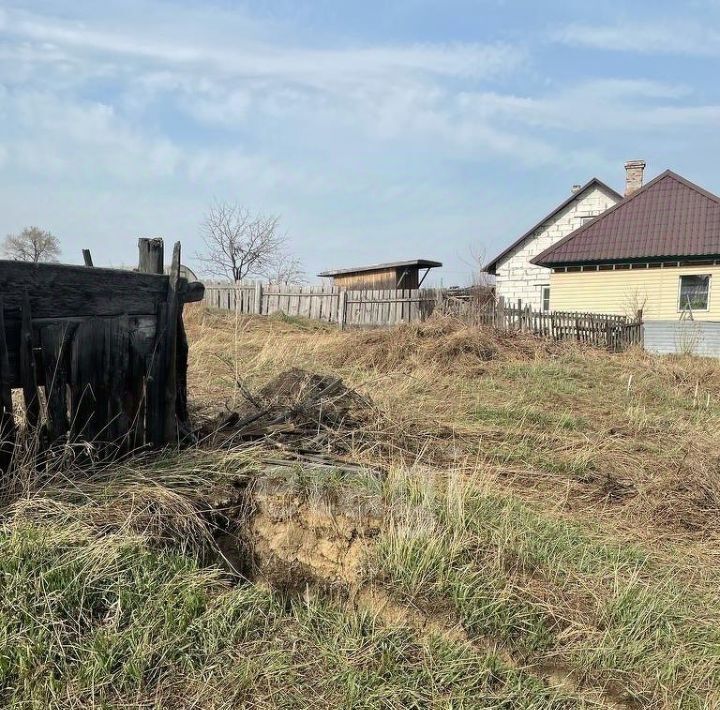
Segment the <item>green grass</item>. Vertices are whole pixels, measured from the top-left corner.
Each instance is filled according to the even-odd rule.
[[[597,529],[578,526],[540,512],[509,497],[483,492],[481,485],[451,486],[449,493],[428,483],[426,492],[418,491],[419,482],[402,479],[392,487],[393,522],[378,542],[376,564],[389,589],[430,612],[443,610],[460,620],[469,634],[500,641],[526,662],[562,664],[595,685],[610,684],[643,703],[692,708],[711,707],[720,695],[720,605],[716,591],[717,580],[710,576],[702,589],[687,581],[687,571],[657,559],[637,545],[604,540]]]
[[[487,404],[479,404],[475,412],[475,416],[478,421],[505,429],[527,430],[529,428],[552,431],[573,431],[582,430],[588,428],[588,423],[584,418],[573,416],[569,410],[555,412],[532,405],[515,405],[511,403],[494,406]]]
[[[349,611],[331,600],[289,600],[251,585],[229,586],[218,570],[202,569],[191,557],[150,549],[141,538],[117,534],[97,538],[96,531],[78,524],[60,529],[54,526],[6,526],[0,534],[0,576],[3,592],[0,602],[0,700],[14,707],[58,708],[99,706],[228,708],[251,704],[255,707],[327,707],[372,708],[439,707],[556,708],[576,706],[575,700],[549,689],[530,674],[508,668],[492,653],[481,654],[464,644],[450,642],[432,634],[419,636],[410,629],[386,626],[370,613]]]
[[[24,708],[110,707],[143,708],[325,707],[556,708],[595,707],[720,708],[720,575],[716,561],[720,379],[715,366],[689,359],[655,359],[574,350],[510,349],[474,361],[473,333],[447,331],[433,351],[433,335],[397,343],[395,331],[372,333],[381,352],[354,353],[360,334],[342,333],[291,318],[244,319],[239,335],[218,315],[202,332],[202,349],[193,351],[191,373],[208,387],[207,408],[238,400],[234,366],[256,388],[292,365],[337,374],[375,400],[378,408],[377,443],[359,438],[351,456],[389,478],[354,470],[283,467],[268,477],[259,460],[278,457],[278,450],[191,451],[132,461],[88,474],[71,472],[29,483],[16,503],[0,513],[0,705]],[[365,569],[363,584],[407,613],[355,604],[355,586],[328,593],[335,583],[295,594],[239,581],[219,568],[206,512],[212,501],[234,501],[243,489],[259,495],[266,484],[305,505],[308,526],[316,504],[326,533],[329,511],[374,518]],[[631,497],[603,497],[603,477],[629,484]],[[452,359],[443,338],[460,345],[461,357]],[[407,345],[428,351],[416,359]],[[253,515],[252,505],[236,514]]]

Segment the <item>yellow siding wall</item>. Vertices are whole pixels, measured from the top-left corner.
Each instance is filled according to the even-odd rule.
[[[589,271],[562,273],[552,273],[550,277],[550,305],[552,310],[609,313],[631,316],[638,308],[643,307],[645,320],[678,320],[681,314],[678,310],[679,275],[711,274],[708,311],[693,311],[695,320],[720,320],[720,266],[695,266],[607,271]]]

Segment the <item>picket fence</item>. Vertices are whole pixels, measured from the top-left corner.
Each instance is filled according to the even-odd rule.
[[[586,344],[605,347],[611,350],[620,351],[636,345],[643,345],[644,330],[641,311],[634,318],[618,315],[583,312],[537,311],[519,301],[515,304],[506,304],[501,297],[497,302],[489,303],[469,313],[465,320],[470,319],[474,324],[494,327],[499,330],[527,332],[556,340],[573,340]]]
[[[605,347],[617,351],[643,343],[642,313],[633,318],[618,315],[580,312],[537,311],[519,302],[512,304],[492,298],[488,290],[426,289],[347,290],[329,286],[309,286],[269,285],[258,282],[239,282],[234,286],[228,283],[210,283],[205,285],[205,305],[242,314],[268,315],[281,312],[289,316],[297,316],[337,324],[341,327],[382,327],[423,321],[434,312],[458,318],[469,324],[492,327],[502,331],[526,332],[556,340],[574,340],[581,343]]]
[[[288,316],[297,316],[337,324],[343,327],[355,327],[388,326],[422,321],[434,311],[439,295],[439,289],[407,289],[347,290],[329,286],[306,286],[270,285],[257,282],[238,282],[235,286],[227,283],[206,283],[204,303],[210,307],[234,311],[243,314],[268,315],[281,312]]]

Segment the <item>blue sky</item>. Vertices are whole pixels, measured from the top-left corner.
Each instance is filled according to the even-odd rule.
[[[345,0],[184,1],[63,2],[39,1],[0,5],[0,236],[34,223],[60,236],[66,261],[81,262],[81,247],[91,247],[97,265],[134,263],[137,237],[159,235],[182,242],[187,263],[201,246],[199,224],[213,199],[236,201],[255,211],[279,214],[293,249],[311,276],[325,268],[412,258],[438,259],[446,264],[435,278],[448,285],[467,280],[469,249],[492,256],[568,195],[571,185],[597,176],[621,190],[625,159],[645,158],[648,178],[670,167],[714,192],[720,192],[720,1],[652,2],[503,2],[496,0]]]

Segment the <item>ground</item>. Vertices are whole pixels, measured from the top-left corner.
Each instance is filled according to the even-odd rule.
[[[231,424],[192,447],[87,471],[33,472],[23,468],[5,496],[0,559],[0,683],[3,702],[20,707],[254,707],[707,708],[720,706],[720,597],[718,592],[720,372],[714,360],[622,354],[471,328],[443,319],[393,330],[346,332],[285,318],[241,318],[194,308],[186,316],[190,344],[190,390],[194,419],[211,433],[220,420]],[[317,412],[307,421],[308,407],[239,436],[237,426],[259,395],[266,402],[278,375],[294,368],[342,380],[354,396],[352,408]],[[303,447],[302,463],[282,465]]]

